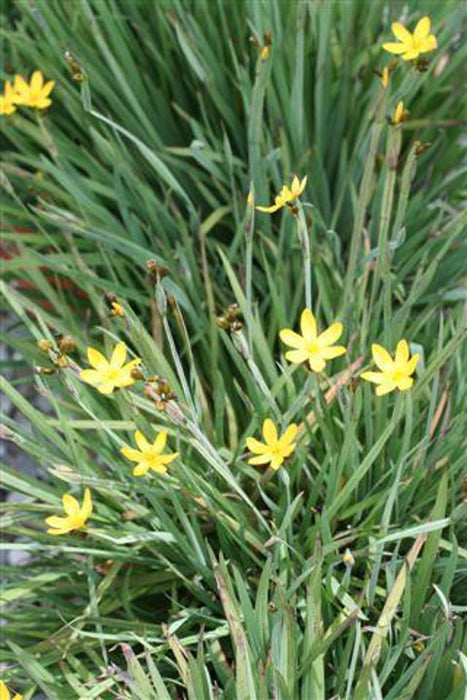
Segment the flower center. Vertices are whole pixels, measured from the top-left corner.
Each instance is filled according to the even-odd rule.
[[[392,380],[396,383],[397,383],[402,379],[407,378],[407,373],[400,370],[394,370],[392,373]]]
[[[114,382],[118,380],[120,378],[121,370],[117,369],[107,369],[103,376],[104,381],[110,382]]]
[[[307,352],[312,355],[318,354],[319,350],[319,346],[317,342],[315,341],[311,341],[313,342],[307,342],[305,348],[306,352]]]

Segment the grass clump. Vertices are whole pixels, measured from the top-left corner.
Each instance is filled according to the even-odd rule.
[[[23,100],[3,119],[3,305],[16,319],[5,340],[14,353],[3,389],[23,421],[4,416],[3,436],[37,463],[36,477],[6,464],[2,472],[4,488],[25,497],[3,503],[4,546],[25,553],[28,563],[3,565],[4,677],[8,687],[30,698],[39,690],[49,698],[282,698],[463,698],[466,674],[465,635],[465,321],[463,317],[465,253],[465,171],[462,165],[461,73],[466,56],[460,29],[466,11],[455,1],[429,6],[438,49],[410,60],[395,59],[380,47],[391,39],[391,21],[400,20],[412,31],[426,9],[424,3],[261,3],[165,2],[148,4],[103,1],[17,3],[7,17],[5,80],[39,70],[54,83],[48,110]],[[393,354],[403,338],[419,358],[415,375],[402,363],[380,368],[393,391],[382,397],[359,375],[375,369],[370,346],[376,343]],[[304,307],[312,309],[320,332],[334,328],[326,348],[299,323]],[[251,451],[280,457],[270,465],[250,463]],[[296,425],[280,445],[267,420],[282,432]],[[280,211],[262,213],[280,192]],[[44,396],[50,409],[40,410],[34,396]],[[416,381],[399,392],[401,375]],[[328,353],[337,341],[346,353]]]

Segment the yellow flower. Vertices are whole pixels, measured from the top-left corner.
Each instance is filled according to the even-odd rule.
[[[391,121],[394,126],[398,126],[408,119],[409,113],[404,107],[403,101],[399,101],[397,105]]]
[[[255,207],[257,210],[265,213],[273,213],[284,206],[292,204],[302,193],[306,185],[307,177],[305,176],[301,181],[295,176],[292,182],[291,189],[286,185],[283,186],[279,194],[275,197],[274,204],[268,207],[260,206]]]
[[[5,83],[4,92],[0,97],[0,115],[8,115],[12,114],[16,111],[15,98],[15,94],[12,86],[10,82],[6,81]]]
[[[412,387],[414,380],[411,375],[415,372],[416,366],[420,358],[420,354],[414,354],[409,360],[409,347],[406,340],[400,340],[397,346],[394,361],[386,350],[381,346],[377,344],[372,344],[372,353],[374,362],[381,371],[379,372],[365,372],[361,374],[362,379],[372,382],[378,385],[376,389],[376,395],[381,396],[397,389],[401,391],[406,391]]]
[[[16,104],[22,105],[37,109],[45,109],[53,103],[49,96],[55,84],[55,81],[49,81],[44,84],[44,78],[42,72],[39,70],[33,73],[29,85],[21,75],[16,75],[14,81],[15,100]]]
[[[114,349],[110,361],[109,361],[96,349],[89,347],[87,351],[88,360],[93,369],[85,369],[80,372],[80,377],[83,381],[96,387],[101,394],[111,394],[115,388],[120,388],[132,385],[136,381],[132,375],[132,371],[136,366],[140,364],[141,360],[137,358],[125,364],[127,349],[125,343],[119,341]]]
[[[417,24],[413,34],[399,23],[393,23],[391,28],[398,42],[387,42],[382,45],[383,49],[393,54],[402,55],[402,59],[406,61],[416,59],[420,54],[429,52],[437,48],[437,41],[435,36],[430,33],[431,25],[431,21],[429,17],[425,15]]]
[[[178,455],[178,453],[173,453],[161,454],[167,442],[167,430],[162,430],[157,436],[155,440],[151,445],[140,431],[136,431],[134,435],[138,450],[128,447],[121,448],[121,453],[131,461],[138,462],[133,471],[134,476],[145,476],[150,469],[160,474],[165,474],[167,470],[166,465],[172,462]]]
[[[285,353],[285,358],[291,362],[298,364],[307,361],[313,371],[320,372],[325,369],[326,361],[346,353],[346,347],[333,345],[340,337],[343,331],[342,323],[334,323],[322,333],[318,335],[316,320],[311,310],[307,308],[302,311],[300,322],[301,335],[290,329],[281,329],[280,334],[281,341],[294,349]]]
[[[269,464],[273,470],[278,470],[286,458],[294,452],[296,445],[293,441],[296,436],[298,428],[296,424],[290,424],[281,437],[278,436],[276,427],[271,419],[266,419],[263,424],[262,432],[265,442],[263,443],[252,437],[246,438],[246,443],[249,450],[258,456],[251,457],[248,462],[253,465],[264,465]]]
[[[65,517],[53,516],[47,518],[45,522],[50,526],[46,533],[53,535],[62,535],[74,530],[82,528],[92,513],[92,503],[90,491],[87,487],[84,494],[84,499],[81,507],[79,503],[74,497],[69,494],[64,494],[62,500],[65,513]]]

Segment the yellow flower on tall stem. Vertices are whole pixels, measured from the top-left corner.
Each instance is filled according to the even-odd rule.
[[[81,506],[75,498],[69,494],[64,494],[62,500],[65,513],[65,517],[55,516],[48,517],[45,522],[50,526],[46,533],[53,535],[61,535],[83,527],[92,513],[92,502],[90,490],[86,487],[83,502]]]
[[[420,354],[415,354],[410,358],[409,346],[406,340],[400,340],[397,346],[394,360],[391,356],[383,347],[377,344],[372,344],[372,352],[373,360],[381,372],[368,371],[361,374],[361,378],[367,381],[377,384],[376,391],[377,396],[381,396],[397,389],[400,391],[406,391],[412,387],[414,380],[411,375],[414,373],[418,362],[420,358]]]
[[[52,101],[49,96],[55,84],[55,81],[49,81],[44,83],[44,77],[41,71],[37,70],[32,75],[29,83],[20,75],[15,76],[13,88],[15,93],[15,100],[16,104],[21,105],[40,110],[45,109],[51,105]]]
[[[396,22],[392,24],[391,28],[398,42],[387,42],[382,45],[383,49],[393,54],[400,55],[404,61],[417,59],[420,54],[429,52],[437,48],[437,41],[435,36],[430,33],[431,29],[431,21],[429,17],[425,15],[417,24],[413,34],[401,24]]]
[[[346,347],[333,345],[341,337],[343,330],[343,325],[339,322],[334,323],[327,329],[319,335],[315,318],[310,308],[305,308],[302,313],[300,321],[301,335],[290,329],[281,329],[280,334],[280,340],[294,350],[287,351],[284,357],[291,362],[297,364],[308,362],[311,369],[315,372],[320,372],[325,369],[326,361],[338,357],[346,352]]]
[[[274,204],[270,206],[256,206],[256,209],[264,213],[273,213],[287,205],[292,205],[299,196],[301,195],[305,188],[307,180],[307,175],[300,181],[298,177],[295,176],[293,180],[290,188],[286,185],[283,186],[279,194],[275,197]]]
[[[115,345],[110,361],[108,360],[97,350],[91,347],[88,348],[87,353],[89,363],[93,369],[85,369],[80,372],[80,378],[85,382],[95,386],[100,393],[105,394],[111,394],[115,388],[121,388],[129,386],[135,382],[135,378],[132,375],[132,371],[141,361],[139,357],[125,364],[127,353],[126,343],[120,342]]]
[[[13,114],[16,110],[15,95],[12,84],[8,81],[5,81],[4,91],[2,95],[0,95],[0,115],[9,115]]]
[[[157,436],[154,442],[151,444],[140,431],[135,431],[134,436],[138,450],[126,446],[121,448],[121,453],[128,459],[138,463],[133,471],[133,475],[138,476],[142,476],[147,474],[150,469],[160,474],[165,474],[167,471],[167,465],[178,457],[178,453],[173,453],[161,454],[165,447],[167,439],[167,430],[162,430]]]
[[[293,442],[296,436],[298,428],[297,424],[290,424],[283,434],[279,438],[276,427],[271,419],[266,419],[263,424],[262,435],[263,433],[264,443],[252,437],[246,439],[247,448],[256,455],[252,457],[247,461],[253,465],[265,465],[269,464],[273,470],[278,470],[283,463],[294,451],[297,444]]]

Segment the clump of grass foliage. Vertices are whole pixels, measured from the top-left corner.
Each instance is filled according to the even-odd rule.
[[[2,503],[3,547],[23,552],[25,562],[3,565],[3,679],[26,699],[42,691],[47,698],[212,699],[463,698],[467,668],[462,614],[466,611],[465,442],[465,288],[465,170],[462,165],[462,75],[467,56],[460,32],[466,11],[459,2],[367,2],[174,0],[146,3],[115,0],[23,1],[10,6],[2,32],[5,50],[4,78],[38,69],[55,82],[52,107],[45,113],[23,110],[2,119],[2,207],[4,307],[17,320],[5,339],[16,354],[3,390],[25,420],[17,423],[5,415],[3,435],[37,463],[38,477],[26,476],[15,464],[2,468],[2,487],[26,497]],[[318,375],[286,362],[277,336],[282,327],[296,327],[305,302],[304,241],[289,210],[268,217],[246,205],[250,188],[257,203],[267,203],[294,174],[309,177],[303,200],[310,256],[312,307],[323,328],[338,319],[344,323],[347,352]],[[141,381],[106,398],[77,378],[72,366],[56,367],[60,336],[67,336],[70,361],[83,368],[89,344],[107,354],[118,339],[143,360],[144,373],[160,377],[148,390]],[[422,356],[413,390],[380,398],[358,375],[371,365],[371,342],[393,349],[402,337]],[[399,60],[385,91],[376,72],[392,61],[380,45],[391,38],[392,20],[412,26],[429,11],[438,43],[423,72]],[[274,474],[247,464],[245,436],[259,436],[263,419],[303,425],[294,457]],[[119,448],[132,441],[135,428],[150,436],[164,427],[180,456],[165,475],[136,478]],[[93,493],[94,513],[85,532],[48,536],[43,519],[59,512],[63,492],[81,497],[86,487]],[[387,121],[402,98],[411,118],[396,129]],[[110,315],[109,296],[114,294],[126,315]],[[163,377],[176,399],[156,393]],[[46,397],[51,411],[40,410],[33,395]],[[52,349],[46,352],[36,342],[47,339]],[[270,31],[269,57],[262,49]]]

